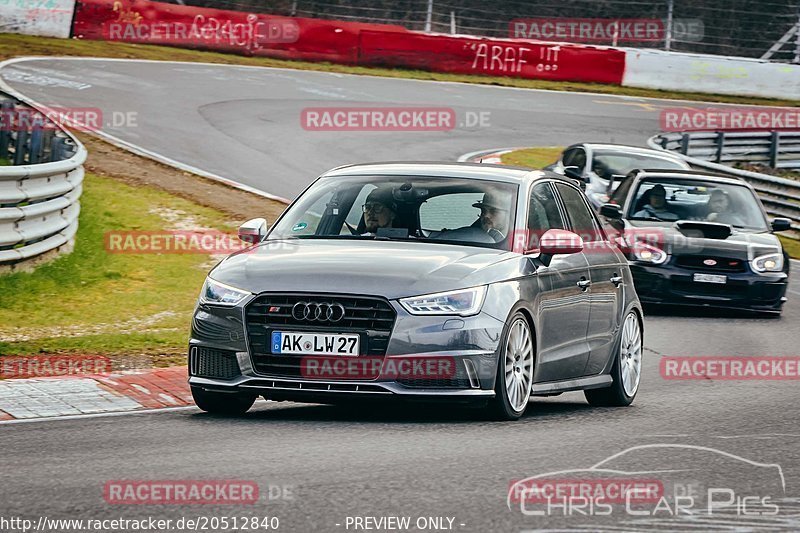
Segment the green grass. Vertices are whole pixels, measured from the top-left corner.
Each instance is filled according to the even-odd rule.
[[[111,179],[87,174],[81,204],[80,224],[74,251],[38,268],[34,272],[0,275],[0,339],[19,332],[44,332],[53,327],[86,329],[106,325],[92,334],[71,337],[54,335],[42,339],[0,343],[0,355],[25,355],[54,352],[99,353],[173,354],[185,351],[192,309],[209,266],[209,256],[200,254],[112,254],[105,251],[104,232],[132,230],[153,231],[169,229],[161,216],[149,211],[166,208],[180,210],[193,217],[199,225],[232,232],[221,213],[149,187],[132,187]],[[149,324],[131,327],[125,334],[115,331],[114,325],[129,320],[149,317],[161,312],[175,313]]]
[[[564,148],[562,147],[536,147],[512,151],[500,157],[503,164],[526,167],[536,169],[540,169],[558,160],[559,157]]]
[[[788,253],[791,258],[796,259],[800,259],[800,240],[795,239],[782,235],[777,235],[781,241],[785,251]]]
[[[192,50],[161,46],[72,39],[61,39],[8,34],[0,34],[0,59],[22,56],[42,55],[46,56],[57,55],[183,61],[275,67],[400,78],[473,83],[511,87],[623,95],[658,98],[725,102],[730,103],[781,106],[800,106],[800,101],[784,100],[631,88],[603,84],[523,79],[509,77],[448,74],[415,70],[363,67],[316,62],[293,61]]]

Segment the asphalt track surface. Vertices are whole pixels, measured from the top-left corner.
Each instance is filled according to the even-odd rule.
[[[278,516],[281,531],[355,531],[347,517],[410,516],[413,532],[417,517],[452,517],[454,531],[585,530],[651,531],[761,530],[800,530],[800,432],[796,417],[800,396],[796,381],[666,381],[659,373],[659,357],[717,355],[797,356],[800,283],[793,281],[782,319],[662,311],[647,316],[642,386],[633,406],[623,409],[590,408],[578,392],[534,401],[524,419],[514,423],[483,422],[468,411],[406,407],[338,407],[259,402],[249,414],[235,419],[216,418],[191,409],[154,413],[8,424],[0,426],[0,447],[4,464],[0,478],[0,515],[33,518],[172,518],[206,516]],[[657,131],[658,108],[675,104],[647,100],[334,75],[296,71],[108,61],[50,60],[11,65],[0,73],[10,86],[43,103],[138,112],[138,127],[110,130],[115,136],[168,157],[282,196],[294,196],[317,174],[334,165],[363,160],[453,159],[469,150],[516,145],[558,145],[585,140],[637,143]],[[768,509],[741,506],[705,515],[673,517],[663,510],[654,516],[632,516],[619,509],[604,518],[555,508],[546,516],[528,516],[506,499],[510,482],[546,472],[586,469],[628,449],[613,465],[624,476],[677,476],[676,487],[733,489],[737,496],[759,495],[778,505],[778,516],[748,516],[743,513]],[[458,129],[448,133],[323,133],[303,131],[297,118],[302,107],[333,105],[450,105],[461,111],[491,111],[491,127]],[[263,498],[253,506],[109,505],[102,496],[105,482],[118,480],[239,479],[257,482]],[[292,497],[268,500],[269,485],[290,487]],[[786,487],[775,490],[776,470],[760,464],[778,464]],[[586,473],[571,473],[561,478],[587,479]]]

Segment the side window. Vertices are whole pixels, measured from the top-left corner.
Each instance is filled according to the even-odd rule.
[[[570,222],[572,231],[579,235],[587,242],[602,240],[602,235],[593,215],[584,198],[581,192],[565,184],[557,183],[556,187],[564,203]]]
[[[462,193],[446,194],[430,198],[421,205],[419,209],[420,227],[425,230],[434,231],[451,230],[469,226],[476,222],[480,213],[473,205],[484,197],[481,193],[472,192],[468,193]]]
[[[586,156],[585,151],[581,148],[574,148],[566,151],[563,156],[562,163],[564,167],[572,166],[578,167],[579,170],[583,171],[586,165]]]
[[[529,233],[528,242],[528,246],[535,246],[542,234],[551,229],[564,229],[565,226],[558,208],[557,202],[550,184],[545,181],[534,186],[529,199],[527,228]]]

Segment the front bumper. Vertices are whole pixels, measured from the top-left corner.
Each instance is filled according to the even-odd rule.
[[[302,373],[298,375],[272,374],[259,371],[254,361],[245,320],[244,308],[225,308],[199,307],[195,311],[189,348],[189,382],[191,386],[222,393],[240,393],[264,396],[268,399],[323,403],[370,399],[398,399],[416,401],[453,401],[461,403],[481,402],[494,396],[494,379],[496,374],[497,354],[504,323],[485,313],[469,317],[439,316],[412,316],[394,302],[389,302],[397,314],[386,351],[379,361],[380,372],[373,376],[325,375],[310,377]],[[431,376],[387,374],[386,367],[401,368],[400,362],[444,359],[452,363],[452,370],[445,376]],[[375,361],[375,355],[362,355],[357,358],[346,358],[348,363],[367,359]]]
[[[671,261],[664,265],[656,266],[632,262],[630,265],[637,293],[642,303],[706,307],[736,310],[766,312],[780,312],[786,300],[786,292],[788,284],[788,275],[783,272],[764,274],[757,274],[751,271],[741,272],[718,272],[727,276],[727,283],[723,284],[702,283],[693,281],[693,274],[698,273],[711,273],[677,266]]]

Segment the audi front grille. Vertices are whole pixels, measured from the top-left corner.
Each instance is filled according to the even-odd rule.
[[[289,294],[266,293],[260,295],[247,305],[245,312],[250,353],[255,369],[259,374],[289,377],[301,377],[301,355],[272,355],[270,348],[271,335],[273,331],[285,331],[327,333],[356,333],[360,335],[360,356],[384,357],[397,314],[387,300],[375,297],[293,293]]]

